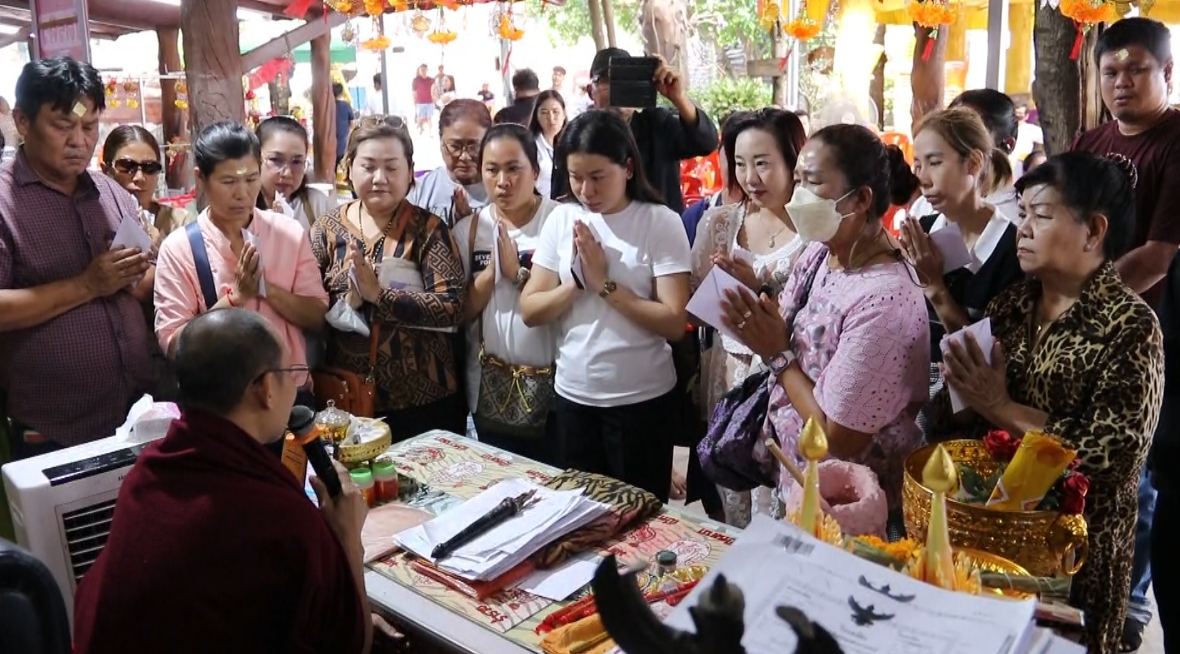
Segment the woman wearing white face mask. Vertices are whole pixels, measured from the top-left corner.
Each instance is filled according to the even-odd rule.
[[[917,411],[928,398],[929,329],[922,290],[880,222],[891,201],[888,156],[883,143],[870,131],[857,125],[833,125],[818,131],[804,146],[795,169],[797,185],[787,209],[800,236],[811,242],[800,256],[778,301],[745,289],[728,293],[724,305],[726,322],[743,337],[744,344],[767,362],[775,381],[763,436],[777,438],[786,454],[800,460],[796,443],[806,419],[814,419],[828,436],[829,456],[869,466],[877,474],[893,518],[899,519],[904,460],[923,440],[915,421]],[[788,475],[780,475],[780,492],[789,492]]]
[[[716,265],[757,293],[766,286],[775,297],[788,279],[793,263],[805,244],[796,234],[785,208],[795,187],[794,168],[806,139],[800,119],[792,112],[769,108],[758,111],[735,114],[726,122],[722,136],[728,180],[741,194],[742,202],[709,210],[701,220],[692,252],[694,263],[689,285],[695,290]],[[738,341],[713,331],[712,344],[701,356],[701,395],[705,417],[711,415],[714,405],[727,392],[744,381],[755,362],[754,354]],[[748,493],[722,488],[726,522],[744,528],[750,521],[752,508],[756,503],[760,512],[782,517],[782,504],[761,488]]]

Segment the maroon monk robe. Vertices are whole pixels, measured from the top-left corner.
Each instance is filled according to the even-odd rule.
[[[75,599],[75,654],[182,654],[284,652],[350,654],[363,650],[364,622],[358,590],[340,542],[297,482],[274,455],[232,423],[209,413],[189,410],[173,424],[167,436],[144,451],[121,487],[108,543],[80,584]]]

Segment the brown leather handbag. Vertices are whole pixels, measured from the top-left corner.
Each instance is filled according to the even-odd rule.
[[[362,374],[336,367],[320,366],[312,374],[317,409],[323,410],[329,401],[334,402],[335,407],[355,416],[364,417],[374,417],[376,388],[375,371],[379,343],[380,323],[375,321],[371,324],[370,350],[366,374]]]

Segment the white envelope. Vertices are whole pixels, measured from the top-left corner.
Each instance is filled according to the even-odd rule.
[[[295,213],[294,209],[285,199],[280,192],[276,191],[275,196],[274,209],[281,213],[289,218],[295,218]]]
[[[124,217],[121,221],[113,239],[110,249],[115,250],[125,248],[137,248],[144,253],[150,253],[152,246],[152,240],[139,221],[129,217]]]
[[[730,256],[732,260],[745,262],[752,267],[754,264],[754,257],[753,253],[739,246],[734,246],[731,252]]]
[[[929,234],[931,241],[943,256],[943,275],[966,265],[972,262],[972,255],[965,244],[961,230],[957,224],[948,222],[945,226]]]
[[[576,243],[573,244],[574,252],[571,264],[571,271],[581,288],[586,288],[585,277],[583,269],[581,257],[576,248]],[[583,224],[589,228],[595,240],[601,244],[602,240],[593,225],[588,218],[587,220],[580,220]],[[572,236],[570,241],[573,242]]]
[[[493,237],[492,250],[490,260],[490,265],[494,267],[494,283],[497,284],[501,281],[502,275],[501,268],[499,262],[499,243],[500,233],[498,228],[493,227]],[[478,221],[478,213],[473,219]],[[473,223],[473,230],[475,227],[475,223]]]
[[[949,351],[951,342],[956,342],[966,348],[965,335],[971,333],[982,351],[986,362],[990,365],[992,361],[992,353],[994,345],[994,338],[991,331],[990,318],[986,318],[966,327],[952,334],[944,336],[940,344],[940,348],[943,353],[944,359]],[[948,383],[948,389],[950,396],[953,412],[957,414],[965,408],[966,404]]]
[[[258,286],[258,296],[263,298],[267,297],[265,277],[263,273],[264,269],[264,259],[257,236],[243,227],[242,233],[245,241],[253,246],[258,255],[258,273],[259,277]]]
[[[726,290],[744,288],[743,284],[738,280],[715,265],[702,282],[687,304],[686,310],[703,322],[715,328],[723,334],[738,341],[743,342],[739,332],[735,331],[725,324],[723,320],[724,312],[722,306]]]

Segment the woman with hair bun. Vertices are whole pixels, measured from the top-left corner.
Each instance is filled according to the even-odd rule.
[[[1085,153],[1071,152],[1053,156],[1016,182],[1021,202],[1017,257],[1028,278],[999,295],[985,309],[996,341],[988,365],[978,344],[969,336],[965,345],[952,344],[941,365],[947,387],[936,396],[934,424],[943,435],[979,437],[996,428],[1016,436],[1035,431],[1056,436],[1078,451],[1079,471],[1090,479],[1084,511],[1089,527],[1089,557],[1072,583],[1072,602],[1085,610],[1086,643],[1091,653],[1110,654],[1119,651],[1131,580],[1140,476],[1157,423],[1163,396],[1164,341],[1154,311],[1121,280],[1114,262],[1129,249],[1134,235],[1135,213],[1131,175],[1112,160]],[[969,409],[952,417],[948,391],[953,389]]]

